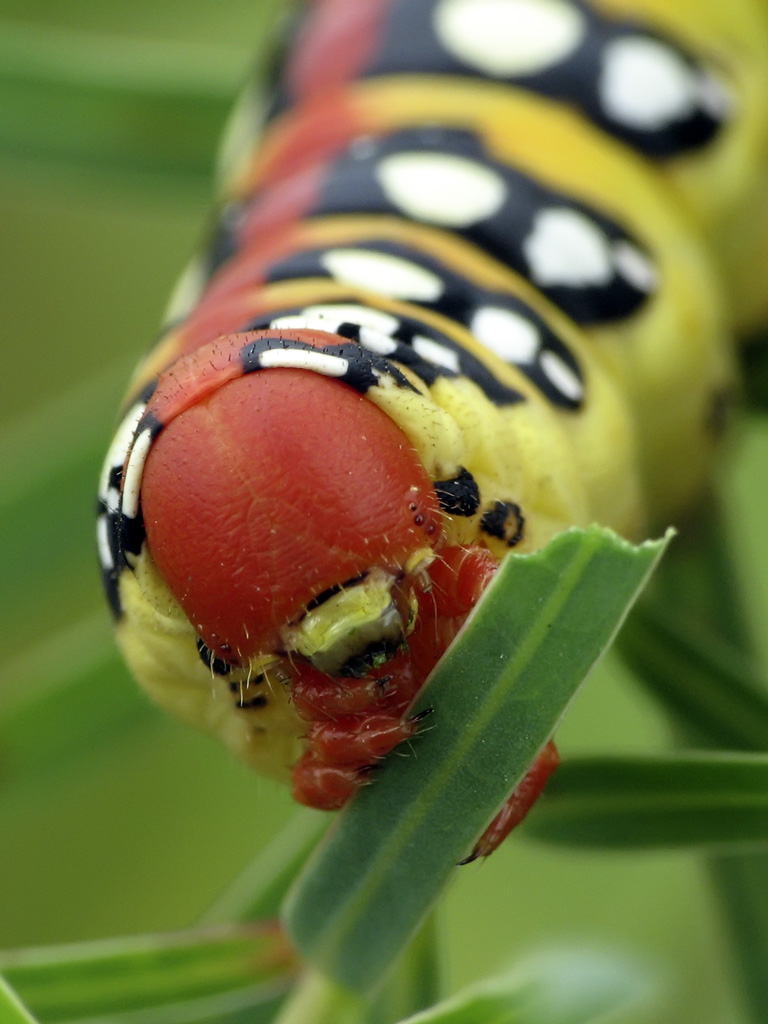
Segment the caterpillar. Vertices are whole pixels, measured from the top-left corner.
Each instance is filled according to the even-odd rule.
[[[303,11],[275,80],[262,131],[251,92],[241,101],[229,129],[223,191],[210,240],[177,286],[159,341],[138,368],[99,483],[98,544],[104,584],[125,658],[146,690],[165,708],[217,736],[255,769],[292,781],[295,798],[314,807],[337,809],[372,778],[372,766],[421,727],[408,709],[508,551],[534,552],[565,528],[597,521],[632,539],[694,512],[739,389],[735,339],[758,330],[768,318],[761,254],[768,250],[768,127],[765,116],[768,34],[758,1],[630,0],[315,0]],[[489,854],[532,805],[558,760],[550,742],[469,857]]]

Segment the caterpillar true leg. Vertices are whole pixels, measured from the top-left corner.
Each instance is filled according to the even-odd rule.
[[[483,834],[468,857],[460,863],[467,864],[481,857],[487,857],[499,846],[515,827],[521,823],[543,791],[547,781],[559,764],[559,755],[554,743],[550,741],[541,752],[525,776],[502,809]]]

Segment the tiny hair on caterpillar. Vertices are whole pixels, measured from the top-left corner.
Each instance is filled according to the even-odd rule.
[[[264,113],[247,89],[229,126],[215,227],[174,291],[159,340],[134,375],[100,482],[97,533],[103,578],[121,649],[141,685],[162,707],[216,736],[256,770],[291,782],[296,800],[317,808],[338,809],[373,778],[370,768],[423,727],[409,709],[508,552],[535,552],[566,528],[598,522],[633,540],[694,514],[739,392],[738,342],[768,323],[768,290],[761,281],[768,244],[768,24],[760,0],[417,0],[314,0],[299,10]],[[491,853],[532,806],[558,761],[550,740],[468,859]]]

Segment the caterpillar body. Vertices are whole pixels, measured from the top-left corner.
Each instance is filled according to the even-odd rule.
[[[121,425],[106,460],[100,487],[98,539],[105,586],[125,656],[142,684],[164,707],[218,736],[255,768],[293,781],[296,798],[317,807],[338,808],[370,777],[370,767],[419,727],[407,709],[508,551],[535,551],[562,529],[597,521],[635,539],[695,505],[738,387],[734,340],[768,321],[761,257],[768,249],[767,31],[758,2],[614,0],[314,0],[305,11],[276,84],[263,134],[248,93],[230,127],[223,197],[211,243],[182,277],[159,342],[137,370]],[[489,853],[531,805],[557,760],[550,743],[474,852]]]

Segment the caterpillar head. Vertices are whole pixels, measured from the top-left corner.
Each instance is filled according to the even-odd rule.
[[[329,356],[329,343],[344,340],[318,332],[294,331],[289,339],[266,332],[226,337],[182,359],[161,380],[150,405],[158,425],[144,465],[141,483],[141,507],[150,556],[208,651],[222,663],[258,668],[275,664],[277,659],[309,664],[329,676],[362,677],[396,654],[412,629],[418,609],[414,591],[441,540],[441,516],[433,485],[414,448],[398,425],[361,392],[333,377],[344,377],[345,344],[338,344]]]

